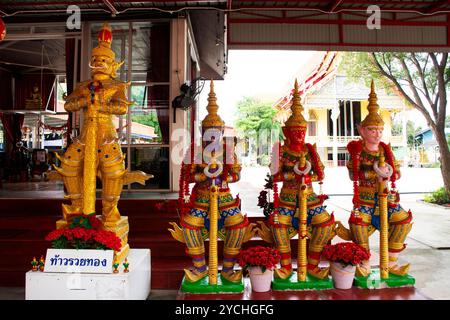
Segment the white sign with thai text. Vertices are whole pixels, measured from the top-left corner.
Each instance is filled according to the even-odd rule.
[[[47,249],[47,252],[45,262],[44,272],[73,273],[112,273],[113,260],[114,250],[105,250],[85,249],[81,250],[71,249]]]

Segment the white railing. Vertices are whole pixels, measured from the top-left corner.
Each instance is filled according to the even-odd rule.
[[[351,141],[356,140],[357,140],[361,137],[359,136],[337,136],[335,140],[333,136],[328,136],[327,138],[329,143],[333,143],[335,141],[339,144],[346,144]]]
[[[362,137],[358,136],[337,136],[335,140],[333,136],[307,136],[306,141],[313,144],[315,143],[323,145],[329,145],[335,143],[345,145],[351,141],[360,139]],[[404,141],[403,136],[393,136],[385,138],[381,140],[390,142],[392,144],[396,145],[400,145],[404,143]]]
[[[404,141],[404,137],[402,136],[391,136],[389,140],[391,144],[402,144],[406,141]]]

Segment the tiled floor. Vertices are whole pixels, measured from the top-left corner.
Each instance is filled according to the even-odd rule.
[[[0,300],[25,300],[25,288],[11,287],[0,287]],[[175,300],[177,296],[177,290],[152,290],[147,300]]]

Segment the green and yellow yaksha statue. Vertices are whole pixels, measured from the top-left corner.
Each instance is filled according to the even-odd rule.
[[[329,288],[333,287],[331,280],[328,276],[330,269],[318,267],[323,247],[333,238],[335,222],[333,214],[329,214],[324,205],[325,195],[317,195],[313,189],[312,182],[317,182],[321,184],[324,177],[324,167],[314,145],[305,142],[307,123],[302,114],[303,108],[301,103],[296,79],[291,106],[292,113],[282,129],[285,137],[284,145],[275,144],[272,154],[271,171],[274,188],[274,210],[269,217],[269,228],[262,223],[260,231],[261,237],[268,242],[272,242],[279,251],[281,256],[281,268],[274,271],[275,280],[273,286],[274,290]],[[297,258],[297,279],[290,279],[293,275],[290,240],[297,232],[300,234]],[[276,186],[276,182],[282,182],[281,192],[278,197]],[[307,248],[307,238],[310,242]]]
[[[376,283],[388,282],[389,287],[414,284],[414,279],[408,275],[409,264],[400,267],[397,262],[399,253],[405,248],[405,240],[412,227],[412,211],[406,211],[399,205],[399,195],[395,188],[395,181],[400,178],[400,167],[393,154],[391,146],[386,144],[381,141],[384,126],[384,122],[378,112],[379,108],[373,80],[368,101],[368,114],[358,127],[361,139],[357,141],[352,141],[346,146],[351,158],[347,164],[350,178],[354,183],[353,209],[349,221],[350,230],[346,230],[341,224],[337,230],[338,235],[347,240],[351,240],[369,250],[369,236],[376,230],[380,230],[380,270],[371,270],[369,261],[365,261],[357,268],[356,277],[356,285],[362,287],[368,287],[368,277],[375,279],[382,279]],[[389,191],[388,181],[392,183]]]
[[[102,228],[114,232],[121,240],[122,246],[120,252],[116,252],[116,260],[120,262],[128,255],[129,247],[127,242],[129,229],[128,218],[120,215],[117,206],[123,186],[133,182],[144,184],[146,179],[152,177],[140,171],[128,172],[125,167],[125,156],[122,152],[121,148],[113,121],[113,116],[126,114],[128,109],[134,103],[127,99],[126,92],[130,83],[115,80],[117,70],[123,62],[115,62],[115,53],[111,50],[112,32],[108,24],[104,23],[98,34],[98,46],[93,49],[89,65],[91,69],[91,80],[78,83],[72,93],[66,98],[65,109],[69,112],[84,111],[84,121],[81,133],[68,148],[63,156],[56,155],[61,162],[61,167],[54,167],[62,177],[70,204],[63,204],[63,219],[57,222],[58,228],[67,226],[73,217],[79,215],[95,215],[96,185],[97,176],[102,180]]]
[[[182,166],[180,180],[180,220],[181,228],[175,223],[170,223],[175,229],[169,229],[175,239],[186,244],[188,254],[192,259],[193,266],[184,270],[185,274],[181,289],[186,292],[198,293],[205,292],[243,292],[242,271],[233,270],[242,244],[253,236],[252,230],[253,225],[249,223],[247,217],[241,213],[239,197],[233,198],[227,184],[237,182],[240,178],[241,167],[238,163],[235,151],[235,143],[225,143],[223,136],[225,124],[218,114],[218,106],[212,80],[207,107],[208,114],[202,122],[202,143],[201,150],[195,155],[193,143],[184,160]],[[217,237],[224,239],[223,260],[223,265],[219,278],[217,274],[218,261]],[[209,236],[209,261],[208,266],[205,259],[205,247],[204,240]],[[194,183],[193,190],[189,192],[189,183]]]

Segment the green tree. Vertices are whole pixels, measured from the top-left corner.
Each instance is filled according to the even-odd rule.
[[[408,147],[413,147],[416,143],[414,138],[418,133],[422,131],[422,129],[419,125],[419,127],[415,127],[414,122],[410,120],[408,120],[406,124],[406,129],[407,143]],[[403,128],[401,123],[395,122],[392,126],[392,135],[397,136],[402,134]]]
[[[450,85],[450,62],[448,58],[448,53],[411,53],[386,52],[382,53],[344,53],[341,67],[352,80],[364,79],[368,82],[372,79],[389,90],[398,90],[410,106],[418,110],[423,115],[436,138],[440,151],[441,171],[445,188],[450,193],[450,150],[445,133],[447,97],[447,91]]]
[[[131,120],[138,123],[152,127],[155,129],[155,133],[158,137],[158,139],[162,139],[161,131],[156,111],[152,110],[149,114],[141,114],[139,115],[135,114],[131,116]]]
[[[278,138],[280,137],[281,129],[280,123],[274,120],[275,119],[276,111],[270,102],[263,102],[251,97],[244,97],[237,105],[237,115],[238,119],[235,123],[236,128],[245,136],[258,140],[258,162],[261,164],[266,164],[267,160],[265,156],[269,153],[269,144],[272,132],[278,133]]]

